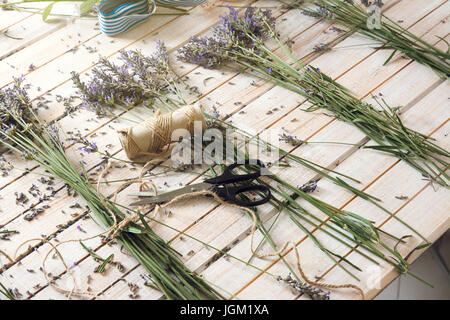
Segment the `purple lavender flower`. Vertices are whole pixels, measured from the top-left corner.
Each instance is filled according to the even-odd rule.
[[[313,92],[312,90],[305,88],[300,89],[308,96],[311,96]]]
[[[247,8],[242,18],[238,16],[238,12],[233,8],[229,7],[230,12],[225,15],[221,15],[219,25],[214,28],[212,36],[196,37],[192,37],[188,44],[178,50],[178,59],[182,61],[193,63],[208,68],[215,68],[220,65],[229,62],[250,50],[259,52],[258,46],[268,37],[273,34],[275,19],[271,16],[271,11],[252,7]]]
[[[195,36],[190,39],[189,43],[178,50],[178,59],[184,61],[199,65],[209,69],[214,68],[223,63],[229,61],[230,57],[227,57],[224,51],[224,47],[229,47],[229,44],[219,41],[212,37],[199,37]]]
[[[60,136],[60,134],[58,126],[53,123],[49,124],[46,124],[45,127],[47,132],[52,139],[52,141],[54,145],[62,148],[63,150],[64,148],[64,144],[61,139]]]
[[[304,142],[304,141],[295,136],[287,134],[288,133],[284,133],[279,135],[280,136],[279,140],[290,144],[295,147],[301,146]]]
[[[83,144],[83,146],[79,147],[78,150],[80,150],[88,154],[90,154],[93,152],[99,151],[96,143],[94,142],[90,142],[85,138],[81,138],[76,142]]]
[[[2,3],[5,4],[4,6],[1,7],[1,9],[6,11],[9,10],[13,10],[15,9],[13,4],[12,3],[9,5],[6,5],[7,4],[8,4],[8,0],[2,0]]]
[[[330,11],[325,7],[320,6],[315,10],[304,10],[303,9],[302,14],[315,18],[332,18],[333,16],[332,12]]]
[[[167,50],[163,42],[161,41],[157,41],[156,49],[154,53],[150,56],[146,56],[141,52],[137,50],[128,50],[130,51],[121,50],[119,59],[120,59],[124,62],[124,66],[133,70],[135,76],[138,76],[141,80],[146,81],[155,76],[167,76],[171,74],[169,63],[169,58]]]
[[[315,51],[313,52],[324,52],[332,50],[332,48],[328,45],[330,44],[324,43],[319,43],[319,44],[314,46],[313,50]]]
[[[10,86],[0,90],[0,129],[1,131],[11,135],[18,130],[23,130],[26,125],[37,122],[33,114],[34,111],[31,106],[29,97],[26,90],[30,87],[24,84],[25,80],[23,76],[19,77],[13,77],[13,84]]]
[[[383,0],[374,0],[373,2],[368,0],[361,0],[361,3],[366,7],[370,7],[371,5],[375,5],[381,8],[384,4],[382,1]]]
[[[311,193],[315,191],[317,187],[317,181],[319,180],[312,180],[314,181],[309,181],[309,182],[301,186],[297,186],[297,190],[298,189],[306,193]]]
[[[163,42],[157,42],[156,50],[151,56],[147,56],[136,50],[125,51],[125,50],[120,51],[119,58],[123,64],[116,64],[105,58],[101,58],[92,72],[92,76],[86,83],[81,81],[79,74],[72,72],[72,80],[82,101],[82,106],[90,108],[100,116],[104,116],[110,113],[112,109],[118,104],[127,106],[140,104],[145,101],[150,104],[156,97],[168,92],[167,83],[175,78],[170,68],[167,50]]]
[[[310,296],[312,300],[329,300],[330,298],[330,293],[328,290],[327,292],[322,289],[314,287],[306,283],[298,281],[298,280],[292,278],[291,274],[287,274],[289,275],[284,279],[280,276],[276,279],[279,281],[282,281],[288,285],[293,289],[295,293],[300,294],[306,294]]]

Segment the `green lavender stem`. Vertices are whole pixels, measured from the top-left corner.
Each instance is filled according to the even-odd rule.
[[[15,300],[15,298],[5,286],[1,283],[0,284],[0,294],[4,295],[7,299],[11,300]]]
[[[320,11],[305,10],[309,13],[332,21],[349,28],[358,32],[369,38],[381,42],[380,47],[384,49],[390,49],[394,51],[385,63],[386,65],[396,52],[400,52],[412,59],[430,68],[438,73],[442,77],[447,79],[450,75],[450,53],[447,51],[443,51],[420,38],[401,26],[396,22],[384,15],[381,15],[380,27],[372,27],[367,23],[370,19],[369,13],[365,11],[359,6],[345,1],[337,0],[314,0],[315,4],[322,8]]]

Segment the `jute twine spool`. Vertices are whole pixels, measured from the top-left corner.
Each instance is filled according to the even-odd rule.
[[[158,110],[154,116],[135,126],[124,129],[118,131],[120,141],[129,159],[147,158],[156,157],[161,157],[164,152],[163,148],[169,146],[172,142],[172,133],[178,129],[184,129],[189,130],[190,134],[194,134],[194,122],[199,121],[203,131],[206,127],[206,121],[199,106],[188,105],[173,112],[164,115]]]

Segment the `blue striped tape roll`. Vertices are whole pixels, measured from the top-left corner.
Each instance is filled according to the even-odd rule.
[[[147,20],[156,10],[155,0],[102,0],[98,7],[98,17],[101,31],[107,35],[116,35],[125,32],[137,24]],[[199,5],[205,2],[207,0],[156,0],[156,3],[165,6],[176,6],[191,7]]]
[[[133,2],[129,0],[102,0],[98,7],[98,17],[101,31],[108,35],[114,35],[119,34],[128,30],[137,24],[146,20],[155,12],[156,6],[154,2],[150,4],[148,0],[141,0]]]

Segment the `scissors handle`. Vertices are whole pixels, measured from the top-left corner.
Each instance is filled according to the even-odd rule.
[[[245,174],[241,175],[235,174],[232,171],[236,168],[242,165],[256,164],[261,168],[265,167],[264,163],[259,160],[254,160],[246,159],[243,164],[235,163],[225,167],[223,174],[219,176],[205,180],[203,181],[212,184],[227,184],[231,183],[247,181],[251,181],[256,179],[261,176],[260,170],[249,174]]]
[[[267,202],[271,199],[271,191],[267,186],[254,184],[253,185],[239,186],[231,186],[225,185],[216,186],[214,190],[217,195],[227,201],[231,202],[240,206],[249,207],[258,206],[263,204]],[[258,200],[249,200],[241,199],[238,195],[242,193],[248,192],[250,191],[259,191],[263,193],[263,197]]]

